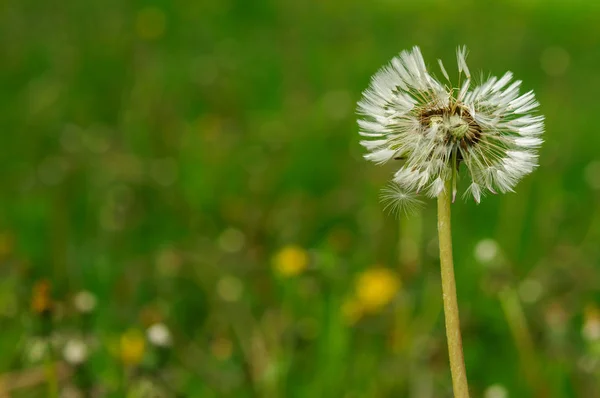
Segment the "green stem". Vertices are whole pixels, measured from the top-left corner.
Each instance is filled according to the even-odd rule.
[[[445,189],[438,195],[438,229],[440,252],[440,258],[442,289],[446,331],[453,388],[455,398],[469,398],[469,393],[462,344],[456,289],[452,252],[451,221],[451,182],[449,179],[445,185]]]
[[[515,289],[511,287],[507,287],[499,292],[499,299],[507,321],[510,330],[517,347],[522,363],[523,370],[530,385],[536,397],[544,398],[549,396],[549,392],[546,386],[541,379],[539,366],[535,352],[535,347],[520,300]]]

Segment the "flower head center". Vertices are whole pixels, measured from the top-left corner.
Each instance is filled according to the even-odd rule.
[[[462,140],[465,136],[469,128],[469,124],[466,120],[456,114],[451,116],[445,120],[445,129],[451,137],[452,137],[456,140]]]
[[[458,144],[464,147],[476,144],[480,139],[482,132],[480,125],[474,119],[467,109],[459,105],[459,106],[423,110],[420,115],[421,128],[425,131],[432,128],[436,129],[438,136],[446,141],[450,141]]]

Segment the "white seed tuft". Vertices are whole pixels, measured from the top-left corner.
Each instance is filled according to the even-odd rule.
[[[458,88],[445,87],[429,73],[418,47],[402,52],[374,75],[358,104],[360,135],[366,138],[361,143],[368,151],[364,158],[379,164],[402,158],[401,166],[394,175],[394,186],[381,196],[387,207],[395,211],[413,207],[418,192],[433,197],[439,195],[446,181],[452,180],[452,195],[455,196],[458,170],[461,165],[467,168],[470,181],[466,193],[479,202],[486,192],[512,192],[518,181],[538,167],[537,150],[544,141],[540,138],[544,131],[544,116],[532,114],[539,105],[532,91],[519,95],[520,81],[512,81],[514,75],[509,71],[500,78],[492,77],[473,88],[470,72],[466,62],[467,50],[464,46],[457,49],[458,73],[467,77]],[[443,76],[450,80],[442,62],[438,60]]]
[[[90,313],[96,308],[97,304],[97,299],[95,295],[88,291],[84,290],[79,292],[74,296],[73,301],[75,309],[81,313],[85,314]]]
[[[81,340],[77,339],[73,339],[68,341],[65,345],[63,349],[63,356],[66,362],[72,365],[80,365],[86,361],[88,356],[88,348],[85,342]]]
[[[382,202],[384,205],[384,209],[398,216],[402,214],[407,215],[413,214],[423,205],[422,201],[418,199],[416,195],[402,189],[402,187],[395,183],[391,183],[387,188],[383,189],[380,197]]]
[[[161,323],[157,323],[150,326],[147,330],[147,337],[149,342],[154,345],[158,347],[167,347],[171,346],[172,342],[171,332],[165,324]]]

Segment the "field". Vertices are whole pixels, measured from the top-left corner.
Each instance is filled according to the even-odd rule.
[[[4,137],[0,151],[0,397],[390,397],[435,398],[452,396],[441,296],[435,200],[409,217],[386,213],[379,196],[399,164],[379,166],[363,160],[355,106],[372,75],[400,51],[418,45],[434,71],[441,57],[451,77],[456,75],[455,49],[464,43],[469,49],[469,66],[475,76],[501,75],[510,69],[538,99],[547,124],[538,169],[519,183],[514,193],[486,196],[480,204],[462,197],[452,204],[454,251],[465,358],[472,397],[497,398],[520,397],[551,398],[600,397],[600,145],[597,90],[600,86],[600,3],[592,1],[454,1],[297,2],[284,0],[60,1],[9,0],[0,4],[0,117]]]

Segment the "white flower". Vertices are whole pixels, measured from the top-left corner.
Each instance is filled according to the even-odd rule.
[[[147,337],[150,342],[154,345],[158,347],[169,347],[172,343],[172,339],[170,331],[166,325],[162,323],[157,323],[150,326],[147,330]]]
[[[370,152],[364,157],[379,164],[394,159],[404,160],[403,166],[394,174],[394,181],[407,198],[424,191],[430,197],[436,197],[444,188],[446,181],[451,180],[454,200],[459,167],[464,163],[469,175],[469,185],[466,191],[478,202],[486,190],[494,193],[512,191],[517,182],[537,166],[537,148],[541,145],[544,128],[544,116],[530,114],[539,106],[532,91],[519,96],[520,81],[511,82],[513,73],[508,72],[500,78],[492,77],[475,87],[471,87],[471,75],[466,63],[466,47],[459,47],[457,51],[459,86],[443,85],[428,72],[419,48],[415,47],[410,51],[404,51],[374,75],[358,104],[360,134],[367,138],[360,143]],[[449,81],[448,74],[439,60],[443,76]],[[464,74],[466,80],[459,84]]]
[[[97,300],[95,295],[88,291],[84,290],[79,292],[74,296],[73,300],[75,308],[81,313],[87,314],[92,312],[95,308],[97,304]]]
[[[491,239],[484,239],[477,243],[475,247],[474,254],[476,259],[481,263],[488,264],[497,258],[499,252],[499,248],[498,244],[495,240]]]
[[[69,364],[74,365],[79,365],[83,363],[87,360],[88,354],[88,348],[86,344],[82,341],[78,339],[73,339],[68,341],[64,347],[63,352],[63,357]]]
[[[490,386],[485,390],[484,395],[485,398],[508,398],[508,393],[507,388],[500,384],[495,384]]]

